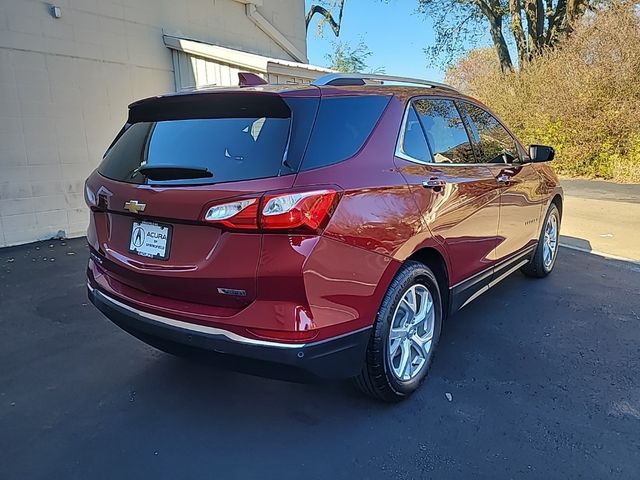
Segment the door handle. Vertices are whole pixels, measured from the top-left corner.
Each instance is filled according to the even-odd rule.
[[[426,180],[422,182],[422,186],[425,188],[431,188],[440,191],[438,190],[446,185],[446,181],[442,179],[440,179],[436,177],[433,177],[428,180]]]
[[[504,174],[501,174],[496,177],[496,180],[498,183],[507,185],[510,183],[511,179],[512,178],[508,175]]]

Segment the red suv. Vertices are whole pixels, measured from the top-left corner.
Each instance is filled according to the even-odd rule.
[[[202,355],[230,368],[289,379],[354,377],[365,393],[390,402],[411,395],[427,374],[445,319],[517,269],[530,276],[545,277],[555,267],[563,192],[547,162],[553,158],[554,149],[536,144],[526,149],[484,105],[443,84],[395,77],[331,74],[309,85],[254,85],[193,91],[150,98],[130,104],[128,120],[86,183],[86,200],[90,208],[88,282],[90,300],[113,322],[150,345],[175,354]]]

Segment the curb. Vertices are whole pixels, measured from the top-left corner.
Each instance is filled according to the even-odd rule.
[[[603,257],[608,259],[622,261],[634,264],[640,266],[640,261],[638,260],[628,258],[607,253],[599,251],[587,249],[585,248],[567,244],[560,241],[560,246],[566,248],[577,251]]]

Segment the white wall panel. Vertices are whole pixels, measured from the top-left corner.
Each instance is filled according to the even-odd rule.
[[[49,13],[47,2],[40,0],[0,1],[0,247],[49,238],[62,229],[69,236],[84,235],[88,216],[83,199],[83,181],[101,159],[103,153],[126,119],[128,104],[137,99],[197,85],[237,83],[237,71],[229,65],[218,65],[204,59],[181,57],[164,45],[163,34],[168,33],[267,56],[291,60],[290,56],[248,18],[243,4],[233,0],[128,0],[108,1],[62,0],[54,3],[61,7],[62,18],[54,19]],[[303,0],[280,0],[258,9],[299,49],[306,52]]]

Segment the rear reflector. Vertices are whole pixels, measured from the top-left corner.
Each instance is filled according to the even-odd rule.
[[[318,330],[290,331],[285,331],[251,328],[247,328],[247,331],[260,338],[276,341],[297,342],[307,342],[314,339],[318,334]]]
[[[317,233],[325,227],[336,206],[339,196],[337,191],[329,189],[323,190],[266,195],[259,200],[256,198],[244,199],[219,205],[211,206],[205,215],[205,220],[232,229],[255,229],[300,232],[310,232]]]

